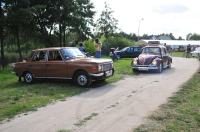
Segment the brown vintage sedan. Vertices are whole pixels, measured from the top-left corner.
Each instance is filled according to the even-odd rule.
[[[132,67],[134,71],[147,71],[154,70],[160,73],[166,68],[171,68],[172,60],[172,59],[169,55],[165,46],[159,45],[154,45],[152,46],[147,46],[142,49],[142,53],[136,58],[133,59],[132,63]]]
[[[91,84],[92,80],[104,80],[114,74],[113,62],[109,59],[101,59],[89,58],[84,55],[78,48],[72,47],[60,47],[58,48],[48,48],[33,50],[32,53],[31,58],[26,61],[20,62],[15,64],[14,68],[14,72],[15,70],[17,76],[19,76],[20,81],[22,76],[23,77],[25,82],[28,83],[32,83],[35,78],[43,78],[64,79],[71,79],[79,85],[82,86],[88,86]]]

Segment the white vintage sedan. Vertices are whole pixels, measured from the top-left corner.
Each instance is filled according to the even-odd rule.
[[[196,57],[200,58],[200,47],[198,47],[193,51],[191,53],[192,57]]]

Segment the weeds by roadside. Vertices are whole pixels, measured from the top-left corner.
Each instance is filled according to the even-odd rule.
[[[200,131],[200,80],[200,74],[198,73],[190,80],[189,80],[175,96],[170,98],[169,103],[166,104],[161,106],[160,110],[157,111],[152,114],[149,118],[148,122],[147,122],[136,129],[133,131],[138,132],[150,132],[159,131],[176,132],[180,131],[183,132],[195,132]]]

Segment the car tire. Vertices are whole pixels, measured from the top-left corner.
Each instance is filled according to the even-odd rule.
[[[32,83],[34,79],[32,73],[28,72],[25,72],[23,76],[24,80],[25,83],[30,84]]]
[[[74,82],[78,85],[82,87],[86,87],[91,85],[91,79],[87,72],[83,71],[80,71],[76,73],[74,78]]]
[[[139,71],[135,69],[132,69],[133,74],[134,73],[138,73]]]
[[[163,64],[161,62],[158,66],[158,71],[156,72],[161,73],[162,73],[163,69]]]
[[[171,62],[169,60],[167,68],[169,68],[170,70],[171,66]]]

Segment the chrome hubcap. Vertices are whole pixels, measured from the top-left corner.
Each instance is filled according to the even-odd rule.
[[[25,76],[25,80],[27,83],[31,83],[32,81],[32,74],[28,73],[27,72]]]
[[[83,86],[87,84],[87,80],[88,81],[86,76],[84,75],[79,75],[77,79],[79,85]]]

